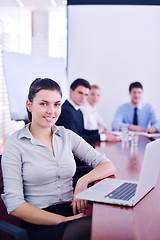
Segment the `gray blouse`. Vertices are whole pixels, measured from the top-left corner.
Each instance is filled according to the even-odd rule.
[[[73,195],[72,179],[76,170],[76,164],[74,159],[74,155],[76,156],[90,166],[94,168],[101,163],[111,161],[106,156],[98,152],[78,135],[71,131],[62,127],[52,126],[53,134],[53,142],[54,156],[47,147],[33,137],[29,129],[29,125],[26,125],[25,127],[12,134],[7,140],[5,146],[2,158],[2,167],[4,186],[4,194],[1,195],[9,213],[23,203],[27,202],[39,208],[44,208],[51,205],[61,203],[61,202],[72,201]]]

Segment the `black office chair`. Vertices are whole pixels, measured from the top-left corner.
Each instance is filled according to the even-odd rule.
[[[14,240],[12,239],[21,240],[29,240],[28,235],[26,230],[20,227],[20,220],[15,217],[11,216],[7,213],[6,208],[0,196],[0,239],[1,240]],[[0,166],[0,195],[3,193],[3,182],[2,178],[1,165]]]
[[[0,239],[4,240],[8,239],[7,240],[13,239],[20,240],[29,240],[27,232],[24,228],[23,230],[22,228],[15,225],[14,225],[2,220],[0,220]],[[2,232],[6,233],[8,235],[3,234]]]
[[[83,162],[81,161],[76,157],[74,157],[76,162],[76,172],[73,178],[73,188],[75,188],[76,183],[78,179],[92,170],[93,168],[90,167]]]

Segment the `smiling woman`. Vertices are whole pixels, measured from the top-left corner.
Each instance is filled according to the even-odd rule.
[[[56,236],[57,240],[75,239],[79,240],[83,239],[90,240],[91,222],[91,217],[86,217],[87,202],[83,200],[78,200],[75,195],[87,188],[90,183],[113,174],[115,170],[113,165],[107,157],[97,152],[94,148],[73,132],[61,126],[56,126],[55,124],[61,112],[61,101],[62,95],[60,87],[55,81],[47,78],[37,78],[31,84],[26,105],[28,111],[30,122],[23,128],[12,134],[7,140],[4,148],[4,152],[2,158],[2,165],[4,188],[4,194],[2,194],[2,198],[7,208],[8,213],[21,219],[22,225],[28,232],[30,239],[35,240],[43,240],[41,239],[51,240]],[[73,177],[76,171],[76,165],[74,156],[79,158],[92,168],[95,168],[78,180],[73,194]]]
[[[52,145],[52,141],[47,141],[52,137],[52,133],[50,130],[57,120],[61,112],[61,103],[62,93],[60,88],[58,84],[52,80],[47,78],[45,79],[37,78],[31,85],[29,91],[28,100],[27,98],[26,104],[29,120],[33,122],[32,123],[30,127],[30,131],[32,134],[34,138],[39,140],[54,154],[53,146]],[[45,139],[46,134],[49,136]],[[46,130],[46,128],[48,128],[48,133]],[[41,133],[44,132],[44,135]]]
[[[28,115],[29,121],[33,120],[32,119],[32,108],[34,108],[33,100],[35,100],[35,104],[36,104],[39,106],[43,106],[43,108],[42,107],[39,109],[44,109],[45,111],[50,112],[54,111],[51,109],[52,105],[56,107],[60,106],[62,95],[61,89],[57,83],[50,79],[44,79],[38,78],[33,81],[29,89],[28,100],[27,98],[26,104]],[[37,93],[39,93],[38,95],[37,97]],[[54,90],[54,95],[53,93]],[[36,96],[36,100],[35,98]]]

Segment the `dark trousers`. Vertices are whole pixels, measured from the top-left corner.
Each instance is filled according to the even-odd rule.
[[[26,229],[28,233],[29,237],[30,240],[88,240],[90,239],[91,229],[91,217],[85,217],[78,219],[61,223],[59,224],[53,225],[47,226],[49,225],[41,225],[33,224],[23,221],[22,222],[22,227]],[[71,206],[71,202],[67,202],[62,204],[54,205],[50,206],[44,209],[43,210],[65,216],[69,216],[73,215],[72,207]]]

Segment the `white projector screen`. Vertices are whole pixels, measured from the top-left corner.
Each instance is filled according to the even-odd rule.
[[[144,87],[144,91],[143,100],[154,105],[158,113],[160,109],[159,99],[160,79],[160,29],[159,25],[160,21],[160,6],[147,5],[68,5],[68,79],[70,83],[78,77],[84,78],[92,84],[98,84],[102,89],[102,96],[100,104],[97,106],[99,111],[105,120],[107,127],[111,127],[111,124],[115,111],[120,104],[130,100],[128,92],[129,83],[136,81],[140,81]]]
[[[59,59],[46,56],[36,55],[30,54],[25,54],[10,52],[3,52],[4,68],[5,75],[7,86],[9,100],[11,115],[12,120],[27,120],[27,113],[26,109],[25,104],[27,98],[29,87],[32,81],[37,78],[50,78],[56,81],[60,86],[62,90],[63,96],[63,101],[68,98],[69,90],[69,86],[67,82],[65,65],[62,59]]]

